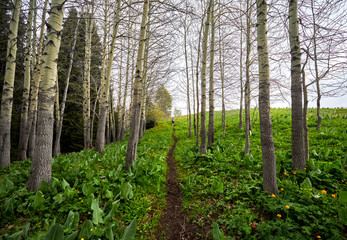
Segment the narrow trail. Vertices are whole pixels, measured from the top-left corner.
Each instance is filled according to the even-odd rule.
[[[165,211],[164,216],[161,217],[160,222],[158,228],[158,233],[165,233],[165,237],[157,235],[157,239],[174,240],[183,240],[202,239],[204,238],[197,237],[196,233],[202,230],[195,224],[186,222],[187,214],[183,213],[182,212],[181,189],[177,178],[176,163],[173,154],[177,144],[178,140],[174,135],[175,129],[173,129],[172,139],[173,137],[174,143],[171,148],[167,155],[166,161],[168,166],[169,170],[166,177],[167,193],[166,200],[166,207]]]

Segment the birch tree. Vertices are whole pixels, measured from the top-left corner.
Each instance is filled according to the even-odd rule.
[[[43,55],[44,55],[42,76],[42,80],[40,86],[40,92],[38,100],[37,136],[35,144],[36,144],[35,150],[27,186],[28,190],[37,190],[39,187],[42,181],[50,182],[52,169],[52,154],[53,132],[53,125],[54,121],[53,117],[54,111],[54,104],[57,69],[57,61],[60,44],[60,36],[62,28],[63,13],[64,9],[63,7],[65,0],[53,0],[51,4],[50,17],[47,26],[48,26],[47,41]]]
[[[134,84],[133,89],[133,98],[131,118],[130,125],[130,130],[127,148],[126,161],[126,166],[128,169],[132,167],[132,165],[136,160],[136,155],[139,133],[140,122],[141,106],[141,93],[142,95],[141,89],[143,82],[143,62],[145,46],[146,32],[146,27],[149,9],[149,4],[150,0],[145,0],[144,2],[142,15],[140,36],[139,41],[139,45],[137,54],[137,58]]]
[[[33,15],[34,9],[36,5],[36,0],[31,0],[29,9],[28,18],[27,30],[26,37],[26,44],[25,63],[24,86],[23,90],[22,105],[21,114],[20,131],[20,135],[18,151],[18,160],[21,161],[25,160],[27,156],[26,153],[27,147],[27,143],[25,138],[25,134],[27,126],[28,119],[29,97],[30,92],[31,74],[31,55],[32,47],[31,49],[32,44],[33,22]]]
[[[12,112],[13,94],[14,82],[16,66],[17,44],[17,38],[19,19],[21,4],[21,0],[15,0],[10,23],[9,34],[7,46],[6,65],[6,69],[3,88],[1,103],[0,120],[0,167],[8,167],[10,164],[10,153],[11,145],[10,141],[11,121]]]
[[[189,77],[188,60],[187,43],[187,39],[188,29],[189,31],[187,20],[187,16],[185,16],[184,23],[184,45],[185,63],[186,67],[185,68],[186,72],[187,84],[187,99],[188,117],[188,128],[189,138],[193,137],[192,136],[191,127],[191,118],[190,99],[190,90]]]
[[[303,123],[302,100],[302,93],[301,70],[301,59],[300,46],[298,26],[298,20],[297,11],[298,5],[297,0],[289,0],[289,35],[291,52],[291,87],[292,109],[291,107],[292,115],[292,165],[293,169],[297,169],[304,170],[305,166],[304,148],[303,135]]]
[[[246,40],[246,76],[244,100],[245,100],[245,150],[244,155],[249,154],[250,148],[250,132],[251,128],[250,109],[250,63],[251,41],[250,37],[251,33],[250,34],[251,27],[251,0],[247,0],[246,22],[247,27]]]
[[[85,55],[84,60],[83,83],[83,112],[84,126],[83,130],[84,134],[84,148],[89,149],[92,144],[90,128],[90,79],[91,57],[91,46],[93,26],[94,25],[93,21],[94,1],[92,1],[91,8],[88,12],[84,14],[86,27],[85,34]]]
[[[276,194],[278,190],[277,188],[276,169],[275,151],[274,146],[272,127],[270,108],[270,100],[269,63],[267,43],[267,0],[257,0],[257,26],[258,48],[258,56],[259,58],[258,62],[259,68],[259,103],[260,125],[261,141],[263,165],[263,189],[271,194]]]
[[[37,45],[36,57],[34,58],[36,63],[33,70],[33,77],[31,87],[31,94],[29,108],[28,119],[27,126],[25,134],[25,140],[24,140],[26,144],[24,146],[28,146],[29,153],[29,157],[32,158],[34,154],[35,142],[36,137],[37,109],[38,96],[42,70],[43,65],[42,61],[43,45],[44,38],[45,26],[46,21],[42,21],[41,26],[39,38]],[[45,0],[42,13],[42,19],[46,19],[48,0]],[[26,151],[24,148],[21,150]]]
[[[210,0],[209,3],[207,10],[207,15],[204,27],[203,39],[202,50],[202,59],[201,80],[201,137],[200,154],[206,154],[207,135],[206,122],[206,69],[208,46],[208,38],[210,26],[211,12],[211,10],[213,6],[214,0]]]
[[[208,140],[208,146],[211,147],[211,146],[214,142],[214,134],[215,130],[214,125],[215,124],[214,117],[214,108],[215,110],[214,103],[214,68],[215,42],[215,27],[214,6],[214,1],[212,1],[210,6],[211,10],[211,27],[211,34],[210,49],[210,53],[209,84],[209,119]]]
[[[101,82],[100,105],[98,126],[96,140],[96,147],[95,145],[96,151],[101,153],[104,151],[105,141],[105,136],[106,120],[107,112],[109,97],[109,93],[112,67],[114,56],[116,40],[118,32],[119,23],[120,19],[121,5],[121,1],[117,0],[117,7],[115,15],[111,44],[110,49],[108,56],[107,66],[105,79],[102,79]]]

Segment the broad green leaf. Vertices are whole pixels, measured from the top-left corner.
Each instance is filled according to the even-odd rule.
[[[106,198],[113,199],[114,196],[112,191],[106,190],[105,195]]]
[[[23,236],[26,237],[28,236],[28,232],[30,227],[30,222],[26,223],[23,227],[22,232],[23,230]]]
[[[48,219],[45,219],[44,224],[44,228],[47,232],[54,224],[55,226],[56,220],[56,218],[54,218],[50,224]]]
[[[112,228],[113,226],[113,224],[111,225],[108,227],[107,226],[106,233],[106,238],[109,240],[114,240],[114,236]]]
[[[35,196],[34,201],[32,207],[33,205],[34,210],[41,208],[43,204],[44,200],[44,196],[42,192],[41,191],[37,191]]]
[[[95,192],[95,190],[92,184],[88,183],[83,183],[82,187],[82,191],[85,196],[89,196],[90,194]]]
[[[133,240],[135,236],[137,228],[136,218],[134,218],[131,223],[127,226],[121,239],[122,240]]]
[[[128,200],[132,198],[133,196],[132,186],[128,181],[126,184],[125,182],[122,186],[121,191],[121,197],[124,199]]]
[[[79,213],[77,212],[70,211],[67,218],[65,223],[64,226],[65,229],[69,229],[73,230],[77,228],[78,227],[79,219]]]
[[[339,202],[342,204],[347,204],[347,191],[340,191],[339,196]]]
[[[79,236],[79,239],[83,238],[88,239],[93,235],[93,223],[89,220],[88,220],[83,223]]]
[[[0,194],[7,192],[13,189],[14,187],[14,183],[5,176],[0,186]]]
[[[5,203],[5,212],[7,212],[7,214],[14,214],[14,198],[12,197],[8,199]]]
[[[45,193],[50,191],[50,184],[45,181],[42,181],[40,185],[38,190],[43,191],[41,192],[45,192]]]
[[[64,179],[63,179],[61,184],[63,189],[66,190],[66,188],[70,188],[70,184]]]
[[[17,232],[12,234],[12,235],[7,238],[4,239],[15,239],[13,240],[22,239],[27,239],[28,235],[28,231],[30,226],[30,222],[26,223],[23,227],[23,229]]]
[[[78,231],[76,231],[74,232],[68,236],[65,240],[73,240],[77,237],[78,233]]]
[[[310,171],[310,173],[309,174],[313,177],[317,176],[321,174],[321,170],[318,168],[315,170]]]
[[[309,178],[306,178],[300,185],[301,188],[311,189],[312,188],[312,184]]]
[[[118,208],[119,204],[119,200],[116,201],[112,203],[112,208],[105,218],[104,221],[104,223],[108,223],[106,222],[111,219],[112,220],[114,213],[114,211]]]
[[[64,240],[64,231],[62,226],[58,224],[56,224],[52,226],[45,237],[44,240]]]
[[[93,223],[97,225],[99,223],[103,223],[102,215],[104,214],[103,209],[102,211],[99,207],[99,198],[97,198],[93,200],[91,206],[92,211],[93,209],[93,220],[92,218]]]
[[[213,226],[212,232],[213,240],[224,240],[224,236],[223,232],[219,229],[219,225],[215,222],[214,221]]]
[[[347,207],[346,207],[339,209],[338,214],[339,217],[341,221],[344,225],[347,225]]]

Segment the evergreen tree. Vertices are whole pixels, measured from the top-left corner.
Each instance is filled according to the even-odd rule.
[[[84,57],[84,48],[85,42],[84,38],[85,24],[82,18],[79,27],[74,57],[70,79],[70,83],[64,115],[64,119],[61,136],[61,152],[77,151],[83,149],[83,115],[82,100],[83,96],[82,81],[83,80],[81,76],[83,71]],[[70,56],[73,40],[73,36],[77,21],[78,13],[75,8],[71,8],[66,19],[63,24],[61,47],[59,52],[58,63],[59,89],[59,94],[62,98],[66,82],[66,76],[69,66]],[[91,73],[91,102],[95,102],[97,91],[96,89],[100,83],[97,82],[100,77],[101,54],[102,52],[100,38],[94,29],[92,39]]]

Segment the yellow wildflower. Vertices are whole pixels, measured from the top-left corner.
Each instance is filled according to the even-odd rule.
[[[326,190],[322,190],[322,193],[325,194],[328,192]]]
[[[281,214],[277,214],[277,217],[281,218],[283,216]]]
[[[276,195],[274,194],[272,194],[271,197],[276,197]]]
[[[41,197],[44,197],[44,195],[41,195]]]
[[[288,205],[284,206],[288,209],[291,207]]]
[[[321,239],[321,236],[319,235],[316,236],[318,237],[316,238]]]
[[[331,195],[333,199],[334,198],[337,196],[334,194]]]
[[[284,191],[284,188],[280,188],[281,191]]]
[[[296,175],[296,172],[293,172],[294,175]]]

